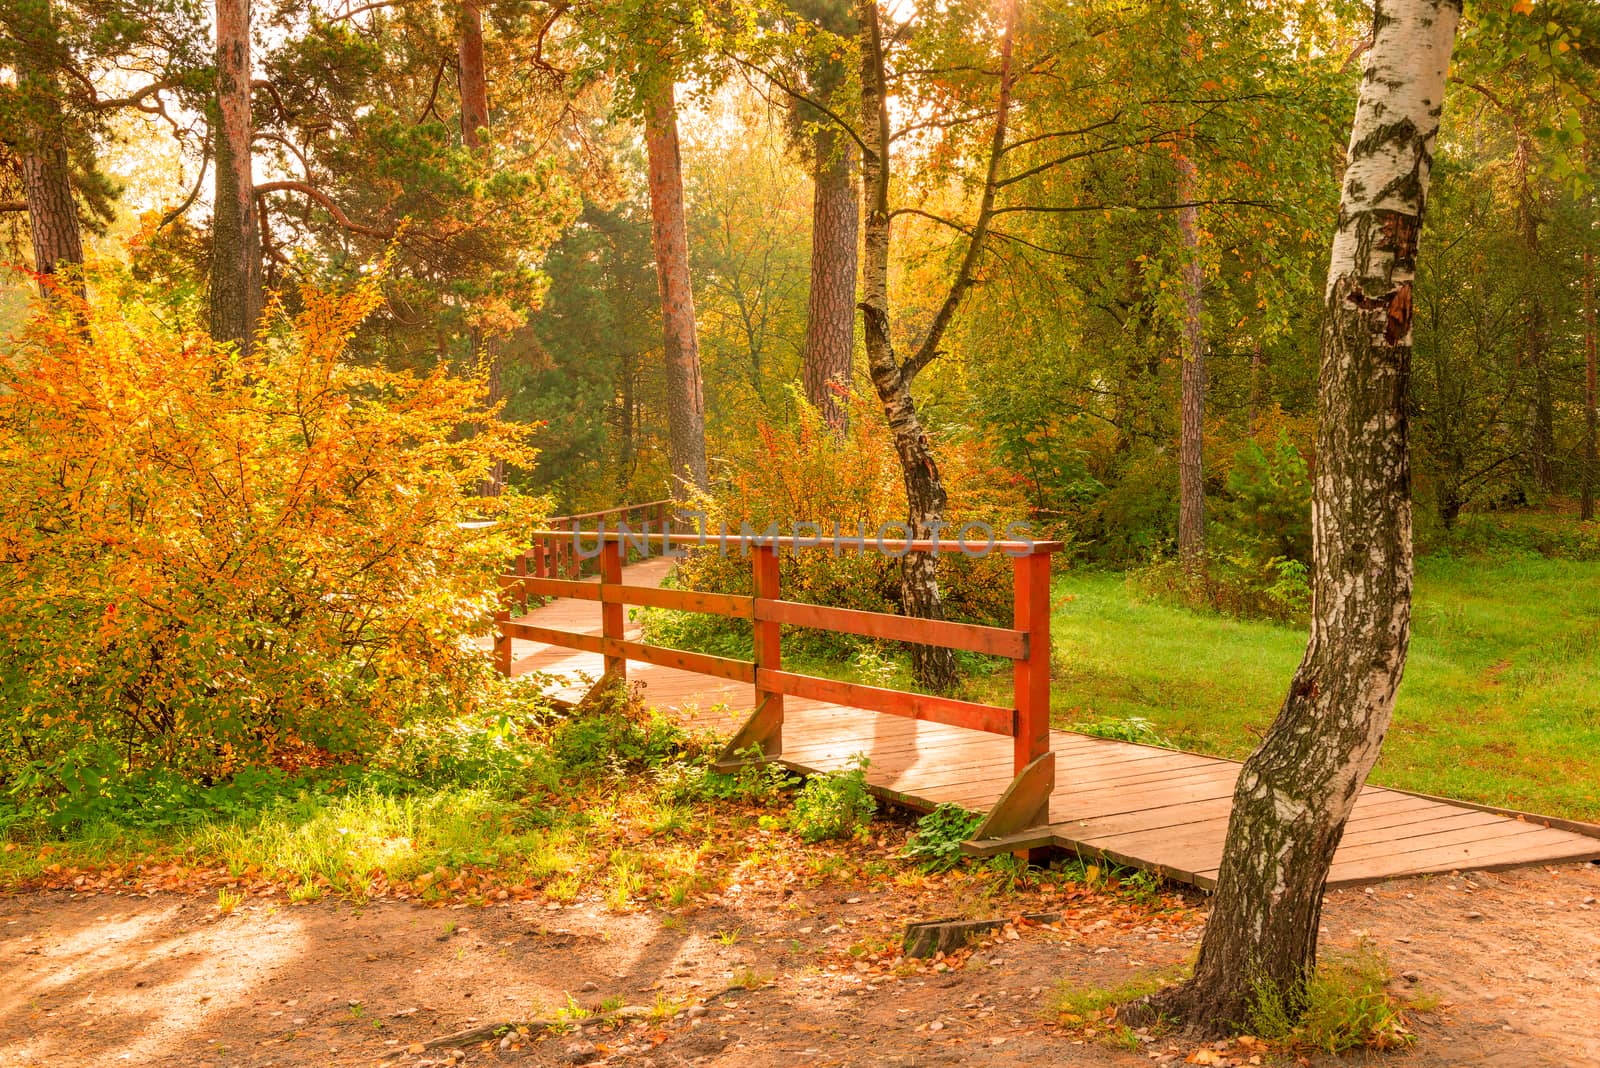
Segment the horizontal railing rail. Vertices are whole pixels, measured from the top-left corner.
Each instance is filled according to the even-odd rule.
[[[767,760],[782,756],[783,698],[808,699],[1012,737],[1014,781],[980,830],[979,837],[1000,837],[1046,822],[1055,766],[1049,747],[1049,558],[1062,547],[1055,541],[912,539],[729,534],[718,535],[599,529],[587,533],[573,527],[532,531],[533,548],[515,558],[515,573],[501,576],[503,596],[526,607],[533,598],[572,598],[600,604],[600,634],[553,628],[513,619],[508,605],[496,614],[495,656],[499,671],[511,673],[513,639],[528,640],[602,655],[607,676],[623,677],[631,660],[754,685],[756,709],[724,753],[722,764],[734,764],[755,745]],[[778,558],[783,551],[870,549],[898,555],[913,552],[999,552],[1011,558],[1013,573],[1013,626],[1001,627],[832,607],[782,599]],[[973,652],[1009,659],[1013,665],[1013,704],[1005,706],[860,684],[782,670],[781,637],[785,625]],[[737,551],[752,560],[752,596],[629,585],[622,581],[623,558],[629,549],[647,553],[651,550]],[[624,635],[624,606],[639,606],[751,620],[755,656],[745,660],[627,640]],[[578,579],[578,567],[589,559],[598,564],[598,580]],[[622,508],[568,519],[618,514]]]

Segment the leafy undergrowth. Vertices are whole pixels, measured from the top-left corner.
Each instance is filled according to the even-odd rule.
[[[955,889],[974,915],[1005,914],[1013,891],[1080,887],[1094,896],[1108,893],[1137,910],[1178,908],[1180,899],[1161,902],[1154,880],[1129,874],[1122,881],[1078,862],[1028,872],[1008,856],[985,862],[959,862],[953,851],[968,816],[946,813],[931,859],[918,851],[904,857],[909,828],[905,820],[876,818],[859,767],[804,783],[776,765],[750,764],[730,775],[711,768],[719,740],[686,732],[650,710],[614,696],[567,714],[529,703],[484,722],[452,721],[398,730],[368,766],[300,772],[260,771],[206,788],[147,782],[103,784],[87,818],[55,826],[44,812],[10,806],[0,861],[0,889],[132,894],[178,891],[214,894],[223,913],[257,897],[301,903],[332,897],[358,903],[381,897],[438,906],[533,901],[555,905],[594,900],[613,910],[693,910],[733,890],[892,881],[913,899],[928,888]]]

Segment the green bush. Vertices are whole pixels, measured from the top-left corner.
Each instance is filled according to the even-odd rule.
[[[1309,618],[1311,595],[1310,574],[1307,566],[1296,560],[1275,556],[1262,561],[1249,553],[1233,554],[1214,551],[1207,554],[1201,573],[1192,575],[1175,559],[1160,560],[1128,572],[1128,584],[1139,592],[1158,601],[1222,613],[1244,619],[1265,619],[1288,623],[1305,623]]]
[[[901,854],[905,858],[917,861],[921,870],[930,873],[948,871],[957,866],[962,858],[960,847],[962,842],[968,840],[982,822],[983,816],[954,803],[944,803],[919,819],[916,830],[908,840]]]
[[[1311,483],[1306,461],[1285,430],[1280,433],[1270,452],[1254,439],[1247,439],[1236,453],[1228,475],[1227,487],[1232,497],[1229,524],[1240,535],[1265,547],[1261,555],[1309,564],[1311,548]]]
[[[865,777],[868,759],[857,753],[848,769],[810,777],[796,797],[789,821],[790,829],[807,842],[852,837],[865,828],[876,811],[877,802],[868,790]]]

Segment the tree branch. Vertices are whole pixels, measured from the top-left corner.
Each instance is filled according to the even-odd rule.
[[[1000,45],[999,89],[995,125],[977,219],[973,224],[966,253],[948,292],[920,345],[901,367],[907,383],[940,353],[938,347],[955,313],[971,284],[995,210],[995,195],[1000,185],[999,172],[1004,151],[1013,82],[1012,55],[1018,12],[1018,0],[1008,0],[1005,6],[1004,27]]]
[[[4,200],[0,202],[0,214],[23,212],[28,211],[28,206],[26,200]]]
[[[204,143],[202,161],[193,187],[183,202],[163,216],[155,229],[159,232],[182,216],[195,202],[202,187],[208,170],[211,158],[211,142],[207,138]]]
[[[328,195],[308,184],[298,181],[284,180],[259,184],[254,187],[254,193],[258,196],[273,192],[299,192],[315,201],[327,210],[341,227],[352,232],[386,239],[394,237],[392,230],[385,230],[354,222],[343,211]]]

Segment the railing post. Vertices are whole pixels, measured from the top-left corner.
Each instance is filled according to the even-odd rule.
[[[527,553],[523,552],[518,555],[515,562],[515,573],[519,579],[526,579],[529,573]],[[528,611],[528,594],[526,584],[520,583],[517,587],[517,597],[520,609],[525,615]]]
[[[760,619],[758,613],[753,625],[754,639],[754,658],[757,674],[755,701],[757,713],[762,721],[761,743],[763,755],[769,759],[782,752],[783,694],[775,690],[764,689],[759,681],[762,669],[781,670],[781,625],[774,621]],[[753,554],[753,595],[758,599],[776,600],[781,598],[780,571],[778,549],[772,545],[756,545]]]
[[[615,586],[622,584],[621,536],[614,540],[607,540],[602,543],[600,558],[600,584],[603,598],[607,585]],[[602,638],[621,642],[624,638],[624,604],[601,600]],[[626,678],[626,658],[607,651],[604,658],[604,671],[607,676],[615,675],[618,680]]]
[[[1014,596],[1014,628],[1028,634],[1027,657],[1014,662],[1014,704],[1017,711],[1017,726],[1014,742],[1014,762],[1016,774],[1049,750],[1050,648],[1050,553],[1034,552],[1013,558]]]
[[[511,673],[512,655],[512,637],[507,633],[505,625],[511,621],[510,609],[501,609],[494,614],[493,648],[495,669],[499,674],[509,677]]]

